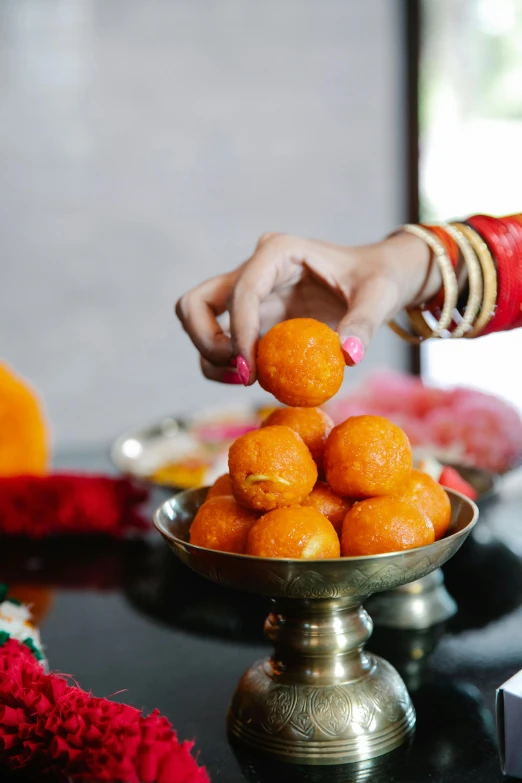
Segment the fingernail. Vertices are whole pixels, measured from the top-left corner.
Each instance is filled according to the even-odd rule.
[[[342,344],[342,349],[349,364],[353,366],[359,363],[364,358],[364,347],[362,342],[359,338],[351,336],[345,339]]]
[[[230,365],[233,367],[237,367],[237,359],[236,357],[232,357],[230,361]]]
[[[222,381],[227,384],[241,384],[242,380],[237,372],[227,371],[222,375]]]
[[[237,371],[242,383],[247,387],[250,375],[250,369],[248,364],[246,360],[242,355],[237,355]]]

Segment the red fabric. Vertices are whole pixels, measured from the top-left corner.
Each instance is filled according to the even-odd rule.
[[[147,491],[125,479],[117,479],[101,476],[90,476],[66,474],[55,474],[46,476],[23,476],[0,478],[0,535],[22,535],[34,538],[41,538],[56,534],[100,534],[118,537],[130,530],[148,528],[148,523],[137,508],[147,497]]]
[[[39,780],[48,777],[64,783],[69,779],[78,783],[101,781],[117,783],[209,783],[208,775],[190,753],[193,743],[187,742],[180,743],[168,720],[155,711],[146,718],[135,708],[92,696],[78,688],[69,686],[63,677],[45,674],[28,649],[13,639],[0,647],[0,762],[13,770],[22,769]]]
[[[493,257],[497,268],[498,287],[497,304],[494,316],[482,333],[483,335],[512,329],[520,309],[522,286],[522,248],[519,244],[518,235],[505,220],[483,215],[475,215],[466,221],[480,234],[488,246]]]

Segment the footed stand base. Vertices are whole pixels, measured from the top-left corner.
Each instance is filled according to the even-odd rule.
[[[415,727],[415,712],[405,686],[395,669],[380,657],[367,655],[368,671],[357,681],[318,686],[298,684],[282,684],[270,658],[260,661],[247,671],[241,680],[232,701],[228,717],[228,729],[232,738],[253,749],[284,761],[299,764],[329,765],[360,762],[386,754],[407,741]]]
[[[300,765],[332,766],[332,774],[340,764],[355,765],[356,772],[365,775],[374,765],[370,762],[405,744],[413,732],[416,717],[406,687],[396,670],[384,660],[363,650],[372,632],[372,622],[362,605],[370,595],[418,580],[440,567],[457,551],[477,520],[477,508],[466,498],[448,490],[452,506],[452,521],[446,537],[426,547],[371,557],[307,560],[250,557],[196,547],[188,542],[190,524],[206,496],[206,489],[179,493],[159,509],[154,519],[157,527],[181,561],[212,581],[259,595],[273,596],[274,608],[265,623],[265,633],[275,649],[272,656],[249,669],[240,681],[229,710],[228,727],[231,737],[250,749],[267,754],[270,758]]]
[[[434,626],[451,618],[457,611],[456,603],[445,587],[442,570],[438,568],[423,578],[397,588],[374,595],[366,602],[375,625],[389,628],[423,630]]]

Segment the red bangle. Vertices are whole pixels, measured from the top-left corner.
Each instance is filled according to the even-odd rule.
[[[516,223],[510,224],[500,217],[498,221],[504,234],[507,243],[508,263],[507,269],[510,289],[509,299],[509,303],[506,309],[506,321],[503,327],[503,331],[511,329],[520,311],[519,309],[522,294],[521,287],[521,281],[518,272],[518,258],[520,257],[518,227]]]
[[[508,216],[507,216],[503,219],[514,220],[518,222],[518,223],[522,224],[522,213],[519,213]]]
[[[518,328],[522,325],[522,215],[513,215],[501,219],[503,224],[506,226],[513,237],[514,248],[513,271],[516,279],[515,294],[512,301],[513,307],[512,317],[507,330]]]
[[[482,333],[483,335],[506,330],[514,320],[513,303],[519,284],[516,278],[516,272],[514,262],[514,237],[507,227],[494,218],[484,215],[476,215],[465,221],[479,233],[488,246],[496,265],[498,281],[498,291],[497,304],[494,316]]]

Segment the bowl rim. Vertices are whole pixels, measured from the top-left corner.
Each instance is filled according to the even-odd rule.
[[[164,538],[195,553],[211,553],[227,559],[238,559],[249,561],[270,563],[310,565],[320,563],[333,563],[340,564],[400,558],[411,553],[421,553],[432,554],[440,548],[443,542],[453,542],[469,534],[477,522],[479,515],[479,509],[476,503],[461,493],[447,488],[444,489],[450,496],[459,500],[472,509],[473,514],[469,523],[463,528],[428,545],[398,551],[361,556],[347,556],[336,558],[316,558],[312,559],[296,558],[264,558],[259,556],[228,552],[201,547],[190,543],[174,535],[163,523],[162,519],[165,514],[164,510],[171,505],[173,500],[181,495],[185,495],[200,492],[209,487],[202,487],[195,489],[188,489],[175,494],[163,502],[156,510],[153,517],[154,526]]]

